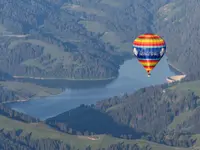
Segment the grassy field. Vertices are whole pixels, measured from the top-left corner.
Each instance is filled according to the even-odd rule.
[[[98,33],[103,33],[107,31],[107,29],[105,25],[100,23],[96,21],[79,21],[79,24],[82,24],[88,31]]]
[[[103,24],[97,21],[89,21],[85,20],[83,21],[79,21],[79,24],[82,24],[88,31],[93,32],[98,34],[98,33],[102,34],[101,39],[102,40],[106,43],[110,43],[112,45],[116,47],[120,50],[121,50],[125,51],[123,50],[129,51],[129,49],[131,53],[132,45],[131,43],[124,43],[123,40],[125,39],[121,39],[119,35],[117,34],[119,33],[116,33],[108,29],[105,24]]]
[[[200,134],[193,135],[194,140],[196,138],[197,139],[196,144],[194,145],[194,148],[199,148],[199,149],[197,149],[198,150],[200,149]],[[196,149],[195,150],[196,150]]]
[[[7,31],[6,30],[6,29],[1,23],[0,25],[0,33]]]
[[[17,45],[23,43],[29,43],[34,45],[38,45],[42,47],[44,47],[44,54],[51,54],[53,58],[62,57],[63,55],[65,56],[69,56],[70,54],[70,53],[62,51],[58,46],[51,44],[38,40],[31,39],[29,40],[16,40],[11,43],[8,48],[11,49],[15,47]]]
[[[196,95],[200,96],[200,80],[196,81],[194,81],[182,83],[176,85],[169,88],[169,89],[173,90],[176,89],[180,90],[187,91],[189,90],[194,92]]]
[[[82,24],[87,30],[91,32],[103,34],[101,38],[105,43],[109,43],[114,46],[118,48],[117,50],[122,50],[131,51],[132,46],[131,43],[126,43],[122,42],[126,39],[121,39],[120,34],[108,29],[105,24],[98,21],[93,21],[83,20],[78,22],[80,23],[78,24]],[[109,18],[113,16],[110,16],[109,12],[102,12],[104,11],[100,9],[101,7],[97,8],[98,9],[91,8],[87,8],[81,5],[68,4],[66,3],[60,8],[63,9],[68,9],[79,12],[84,12],[88,14],[91,14],[103,17],[106,20],[110,20]],[[109,6],[114,8],[111,9],[118,9],[124,7],[124,3],[122,1],[118,0],[117,1],[113,0],[102,0],[98,2],[100,6],[101,5],[110,5]],[[102,7],[103,8],[103,6]]]
[[[193,111],[187,111],[189,112],[185,112],[178,115],[180,116],[176,116],[173,121],[168,127],[170,129],[175,129],[178,124],[180,124],[186,120],[191,116],[193,116],[191,115],[195,112]]]
[[[99,16],[106,16],[106,14],[102,11],[91,8],[81,7],[83,6],[71,4],[66,3],[60,8],[63,9],[68,9],[79,12],[84,12],[88,14],[91,14]]]
[[[0,24],[0,37],[2,33],[2,35],[4,35],[8,34],[12,34],[12,32],[9,32],[4,25]]]
[[[80,21],[79,23],[83,25],[88,31],[96,33],[104,33],[101,38],[105,43],[109,43],[113,45],[117,46],[121,44],[121,40],[119,36],[114,32],[110,31],[108,31],[107,27],[103,24],[100,23],[96,21]]]
[[[120,37],[118,36],[117,35],[115,32],[105,32],[103,36],[102,37],[103,41],[106,42],[111,43],[113,45],[119,45],[121,41]]]
[[[23,43],[30,43],[34,45],[38,45],[42,47],[44,47],[43,55],[51,54],[51,60],[55,60],[53,64],[44,64],[38,61],[39,58],[31,59],[28,60],[23,62],[22,65],[30,66],[35,67],[39,67],[37,68],[43,69],[54,68],[55,65],[56,67],[56,64],[60,63],[64,64],[62,65],[67,68],[67,66],[74,64],[78,64],[78,63],[72,60],[72,55],[71,53],[62,51],[58,46],[44,42],[39,40],[35,40],[31,39],[32,40],[16,40],[12,42],[9,46],[9,49],[11,49],[15,47],[17,45]]]
[[[124,44],[120,38],[121,37],[117,35],[117,33],[110,31],[109,31],[105,25],[100,23],[96,21],[80,21],[79,23],[83,25],[87,30],[91,32],[103,34],[101,37],[101,38],[105,43],[109,43],[114,46],[124,50],[125,49],[127,49],[131,48],[131,44],[128,45],[129,47],[129,48],[127,47],[127,43]]]
[[[176,85],[169,88],[169,89],[174,90],[174,89],[184,91],[189,91],[187,90],[193,91],[196,95],[200,96],[200,80],[196,81],[194,81],[182,83]],[[178,116],[175,117],[173,121],[168,127],[169,128],[175,128],[176,125],[179,124],[185,120],[186,120],[193,114],[195,110],[194,111],[190,111],[182,113]],[[196,137],[197,139],[196,144],[194,146],[194,150],[199,150],[200,148],[200,136],[198,133],[197,135],[193,135],[194,140]]]
[[[114,138],[110,136],[104,135],[97,135],[100,139],[95,141],[87,139],[87,137],[85,138],[74,135],[65,134],[55,130],[48,126],[42,123],[37,123],[29,124],[14,120],[8,118],[0,115],[0,128],[4,128],[6,130],[13,130],[23,129],[24,131],[29,133],[32,132],[32,138],[35,139],[49,138],[54,139],[60,140],[66,143],[66,144],[75,145],[76,145],[76,147],[81,149],[89,145],[91,145],[93,149],[100,147],[104,148],[111,144],[113,144],[119,142],[124,142],[127,144],[133,144],[137,143],[137,144],[142,146],[143,145],[150,144],[153,148],[153,150],[189,150],[191,149],[177,148],[165,146],[158,144],[141,140],[125,140],[117,138]]]
[[[54,95],[61,93],[62,91],[61,89],[53,88],[44,87],[31,83],[26,83],[10,81],[1,81],[0,84],[1,86],[5,87],[10,90],[15,92],[19,93],[19,98],[20,100],[24,99],[28,99],[24,97],[21,97],[21,95],[32,95],[34,97],[43,97],[47,96]]]
[[[48,138],[61,140],[71,145],[77,145],[79,142],[78,147],[85,147],[87,143],[91,143],[92,141],[85,139],[81,139],[77,138],[77,136],[70,135],[62,133],[58,131],[54,130],[46,125],[41,123],[35,124],[28,124],[21,122],[13,120],[10,119],[3,116],[0,116],[0,128],[5,128],[3,129],[9,130],[16,129],[14,130],[22,129],[26,132],[30,133],[31,131],[32,133],[32,137],[33,139],[37,139]]]
[[[122,107],[124,107],[122,106],[126,104],[118,104],[116,105],[115,105],[111,107],[109,107],[106,111],[106,112],[113,111],[120,109]]]
[[[105,32],[101,38],[105,43],[109,43],[114,46],[117,47],[118,47],[119,50],[128,51],[130,51],[131,53],[132,45],[131,43],[123,43],[122,40],[124,40],[119,38],[121,37],[117,35],[117,33],[110,31],[109,32]]]
[[[188,90],[193,91],[196,95],[200,96],[200,80],[196,81],[194,81],[182,83],[180,83],[176,85],[169,88],[171,90],[176,90],[174,89],[178,90],[185,91],[187,92]],[[183,113],[182,113],[178,116],[175,117],[173,121],[168,127],[168,128],[172,129],[176,127],[177,124],[179,124],[184,121],[188,119],[194,112],[195,111],[188,111]]]
[[[108,6],[115,7],[121,7],[123,4],[123,2],[118,0],[101,0],[100,3],[110,5]]]

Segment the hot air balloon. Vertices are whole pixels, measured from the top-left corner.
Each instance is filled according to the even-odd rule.
[[[164,39],[162,39],[159,35],[155,34],[151,34],[147,33],[139,36],[133,41],[133,52],[136,57],[137,57],[138,61],[142,64],[146,71],[148,75],[149,78],[151,74],[152,73],[150,73],[153,69],[158,63],[164,55],[166,51],[166,45]]]

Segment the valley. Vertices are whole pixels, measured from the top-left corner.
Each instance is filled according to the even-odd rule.
[[[72,0],[34,0],[30,1],[18,0],[0,0],[0,108],[0,149],[12,150],[17,149],[27,150],[31,149],[50,150],[120,150],[198,150],[200,146],[199,115],[200,111],[199,92],[200,87],[199,58],[199,10],[200,2],[196,0],[162,0],[152,0],[146,1],[126,0],[122,1],[104,0],[95,1],[87,0],[78,1]],[[187,75],[183,80],[163,85],[166,76],[174,76],[167,72],[168,67],[164,68],[161,63],[154,75],[155,80],[146,80],[142,71],[135,65],[128,68],[131,73],[129,77],[125,76],[128,73],[124,71],[124,76],[120,75],[120,66],[132,59],[132,42],[138,35],[147,32],[153,32],[162,36],[166,40],[168,64]],[[93,82],[91,88],[94,95],[90,102],[85,103],[79,99],[82,104],[78,103],[68,110],[69,105],[64,105],[56,108],[64,111],[57,113],[53,112],[61,99],[55,99],[51,105],[50,98],[61,94],[66,89],[75,89],[74,81],[79,82],[79,91],[84,88],[87,80]],[[38,113],[47,111],[47,109],[36,109],[46,105],[52,107],[52,114],[44,120],[10,109],[5,103],[32,99],[39,97],[47,102],[38,103],[38,107],[31,110]],[[97,93],[102,96],[107,93],[106,97],[96,98],[95,89],[96,81],[100,82],[97,89],[106,85],[112,89],[113,83],[119,87],[124,84],[125,86],[113,93],[105,88]],[[64,94],[63,102],[68,100]],[[75,93],[77,97],[82,95]],[[121,81],[115,83],[117,79]],[[140,79],[136,78],[135,73]],[[25,105],[27,109],[31,109]]]

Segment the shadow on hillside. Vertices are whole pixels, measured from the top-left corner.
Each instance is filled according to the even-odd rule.
[[[86,135],[87,131],[88,133],[103,134],[110,134],[115,137],[120,137],[125,136],[133,139],[140,138],[145,133],[141,133],[137,132],[133,129],[127,126],[121,125],[115,122],[111,117],[104,113],[91,107],[82,105],[82,106],[61,114],[55,117],[47,119],[46,123],[60,130],[66,129],[65,131],[69,130],[70,127],[73,130],[73,134],[76,134],[77,132],[78,131]]]

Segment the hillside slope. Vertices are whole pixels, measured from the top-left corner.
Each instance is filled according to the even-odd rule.
[[[161,144],[176,147],[198,147],[199,145],[199,113],[200,104],[199,100],[200,92],[200,81],[196,81],[194,82],[177,83],[169,85],[162,85],[143,88],[130,95],[125,95],[122,97],[114,97],[103,101],[99,101],[96,106],[81,106],[77,108],[48,119],[45,121],[51,126],[61,131],[74,134],[89,135],[96,133],[107,133],[125,139],[134,139],[137,134],[139,133],[144,136],[141,138]],[[123,129],[117,128],[115,124],[122,125],[126,128]],[[112,122],[109,121],[105,118],[111,118]],[[73,132],[70,132],[72,128]],[[131,127],[133,131],[130,130]]]
[[[1,6],[0,15],[0,40],[2,44],[0,46],[0,51],[3,57],[0,57],[1,64],[0,69],[13,75],[18,76],[33,77],[78,79],[87,78],[91,79],[117,77],[119,66],[127,56],[124,51],[131,52],[132,40],[139,34],[146,32],[151,32],[151,28],[153,15],[156,10],[167,2],[167,0],[162,1],[156,0],[156,5],[153,5],[154,1],[132,1],[128,0],[121,2],[120,1],[114,2],[112,0],[104,1],[105,0],[93,2],[88,0],[80,1],[67,1],[63,0],[59,1],[47,0],[36,0],[30,1],[16,0],[12,0],[9,2],[5,0],[0,1]]]
[[[12,113],[9,108],[5,108],[5,106],[1,105],[0,110],[0,148],[8,150],[15,149],[22,149],[27,150],[31,149],[52,150],[79,150],[77,149],[86,150],[113,150],[124,149],[126,146],[126,150],[161,150],[159,149],[168,150],[191,150],[191,148],[180,148],[167,146],[159,144],[145,140],[129,140],[125,139],[115,138],[109,135],[103,134],[93,134],[92,136],[86,135],[73,135],[68,133],[64,133],[56,130],[34,118],[12,110]]]
[[[41,122],[37,121],[35,122],[34,118],[26,117],[23,114],[14,112],[18,118],[9,118],[0,114],[0,148],[8,150],[15,149],[19,149],[28,150],[32,149],[49,150],[79,150],[77,149],[86,150],[114,150],[121,149],[126,147],[126,150],[148,150],[152,149],[156,150],[160,150],[161,148],[165,150],[181,150],[180,148],[177,148],[166,146],[143,140],[125,140],[117,138],[112,137],[104,134],[100,135],[95,135],[92,137],[98,137],[98,140],[91,140],[92,136],[80,136],[67,134],[56,130]],[[182,148],[182,150],[191,150],[190,148]],[[20,117],[23,118],[23,122],[18,120]],[[5,112],[9,110],[3,110],[1,105],[1,112],[3,111]]]
[[[171,64],[179,69],[189,75],[194,74],[196,75],[196,79],[199,79],[199,75],[200,69],[198,65],[200,62],[199,57],[200,59],[200,53],[199,49],[200,45],[200,36],[199,38],[200,32],[200,26],[199,22],[200,16],[199,17],[200,11],[200,1],[196,0],[177,0],[169,3],[161,7],[160,8],[158,12],[156,14],[155,25],[157,29],[157,32],[162,35],[165,39],[167,44],[167,55]],[[194,79],[194,75],[193,76]]]
[[[13,75],[23,76],[69,78],[109,78],[117,75],[119,65],[123,60],[119,54],[111,49],[109,45],[98,39],[98,36],[93,34],[85,29],[82,25],[77,23],[80,19],[81,16],[77,14],[71,14],[62,10],[55,5],[46,1],[41,1],[35,0],[31,2],[19,0],[10,2],[5,1],[1,1],[1,7],[2,7],[0,15],[1,25],[0,23],[1,43],[0,50],[3,57],[1,57],[1,69]]]
[[[68,1],[62,0],[58,1],[50,0],[35,0],[31,2],[19,0],[12,0],[12,4],[5,0],[1,1],[0,26],[0,40],[1,42],[0,51],[3,57],[0,58],[1,64],[0,69],[13,75],[35,77],[43,77],[48,78],[52,77],[59,78],[89,78],[91,79],[116,77],[118,72],[119,66],[127,56],[121,52],[126,51],[131,52],[131,43],[134,38],[140,34],[147,32],[155,32],[164,37],[167,43],[167,55],[171,64],[187,74],[193,74],[198,76],[199,68],[197,67],[199,62],[199,54],[198,50],[199,44],[199,24],[197,20],[199,20],[199,7],[200,3],[198,0],[190,1],[184,0],[172,1],[174,0],[154,1],[136,1],[126,0],[122,3],[121,1],[103,0],[94,2],[89,0],[77,1]]]

